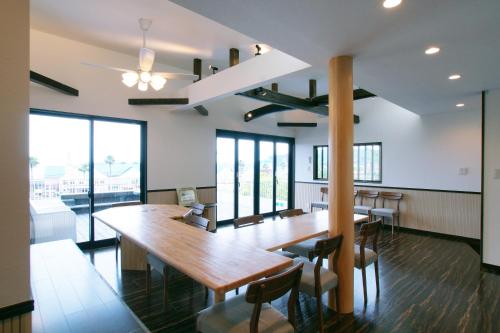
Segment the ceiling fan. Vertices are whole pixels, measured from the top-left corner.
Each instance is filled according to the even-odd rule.
[[[154,90],[158,91],[163,88],[168,79],[195,80],[199,79],[198,75],[181,73],[159,72],[152,72],[152,69],[155,57],[155,51],[146,47],[146,34],[152,24],[152,19],[140,18],[139,21],[140,28],[143,33],[143,43],[139,53],[139,66],[137,70],[132,70],[109,66],[89,63],[81,63],[90,66],[113,70],[123,72],[122,77],[122,83],[129,87],[134,87],[137,83],[139,91],[147,91],[150,84]]]

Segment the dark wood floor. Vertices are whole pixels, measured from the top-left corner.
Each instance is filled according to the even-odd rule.
[[[355,311],[353,317],[343,319],[332,327],[331,332],[500,332],[500,276],[489,272],[481,272],[479,255],[466,243],[403,232],[392,237],[389,231],[384,231],[380,251],[380,269],[381,295],[376,299],[373,267],[368,268],[368,306],[363,306],[361,274],[355,270]],[[145,293],[145,273],[129,271],[121,272],[112,248],[87,253],[101,274],[152,332],[195,332],[196,313],[214,302],[211,294],[206,302],[204,288],[176,271],[170,278],[170,302],[166,313],[162,307],[162,288],[160,274],[153,273],[153,294],[149,299]],[[301,294],[298,312],[298,332],[315,332],[317,328],[317,316],[314,299]],[[274,306],[286,313],[286,299],[273,302]],[[333,313],[324,308],[328,318],[334,318]]]

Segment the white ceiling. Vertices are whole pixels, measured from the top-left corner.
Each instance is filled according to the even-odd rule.
[[[156,51],[157,61],[192,72],[193,58],[202,58],[204,73],[209,73],[208,65],[213,64],[222,69],[228,66],[229,52],[230,47],[239,48],[241,61],[253,56],[255,40],[171,2],[162,0],[86,0],[82,1],[74,0],[31,0],[31,28],[68,38],[107,48],[132,55],[137,55],[142,44],[142,34],[137,20],[142,17],[153,19],[153,23],[147,35],[147,45]]]
[[[354,81],[356,85],[371,91],[403,107],[420,114],[453,111],[456,103],[465,102],[467,108],[478,108],[480,90],[500,88],[500,0],[403,0],[402,6],[389,10],[382,8],[382,0],[321,0],[311,1],[289,0],[257,1],[239,0],[174,0],[174,2],[281,50],[313,65],[312,69],[296,76],[297,80],[284,81],[280,90],[306,96],[309,78],[319,79],[318,93],[325,93],[326,86],[326,65],[333,55],[354,54]],[[424,51],[429,44],[441,47],[441,54],[432,57],[424,55]],[[463,79],[454,82],[448,81],[448,76],[454,72],[462,73]]]

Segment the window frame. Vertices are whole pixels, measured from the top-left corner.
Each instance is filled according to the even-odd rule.
[[[365,142],[361,143],[354,143],[352,148],[357,147],[378,146],[380,150],[379,176],[380,174],[379,180],[367,180],[353,179],[355,183],[382,183],[383,179],[383,147],[382,142]],[[319,175],[318,172],[318,152],[320,148],[328,147],[328,145],[313,145],[313,180],[318,181],[328,181],[328,176],[329,162],[327,159],[326,178],[323,174]],[[323,159],[323,154],[321,154],[321,159]],[[358,161],[358,169],[359,167],[359,159]],[[326,171],[324,171],[324,169],[322,173]],[[372,159],[373,161],[373,154]],[[353,162],[354,164],[354,157]],[[327,156],[328,159],[328,153]]]

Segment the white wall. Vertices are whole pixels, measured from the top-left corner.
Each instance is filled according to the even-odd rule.
[[[355,143],[382,142],[383,150],[383,181],[382,186],[467,191],[480,191],[481,163],[481,110],[456,111],[438,114],[419,116],[381,98],[370,98],[354,102],[354,112],[361,117],[361,123],[355,126]],[[328,130],[326,124],[322,124],[317,128],[299,130],[296,137],[296,181],[313,182],[312,165],[309,161],[312,157],[313,145],[327,145]],[[464,176],[458,175],[458,168],[468,168],[468,174]]]
[[[500,88],[499,90],[491,91],[486,94],[485,111],[485,135],[484,176],[484,200],[483,243],[483,262],[494,265],[500,266],[500,176],[495,174],[500,171]]]
[[[28,97],[29,37],[29,0],[7,0],[2,2],[0,13],[0,44],[2,48],[0,58],[0,112],[0,153],[2,160],[0,167],[0,237],[0,308],[26,301],[31,299],[29,280],[29,258],[28,173]]]
[[[169,97],[174,91],[187,83],[179,81],[167,81],[167,88],[159,92],[140,93],[136,88],[127,88],[121,82],[120,73],[82,66],[82,61],[112,65],[117,67],[132,68],[137,67],[137,57],[123,54],[34,30],[31,30],[31,69],[74,87],[80,91],[80,97],[67,96],[32,83],[30,89],[30,107],[78,113],[144,120],[148,121],[148,189],[161,189],[192,185],[197,186],[215,186],[215,128],[288,136],[293,136],[294,132],[290,130],[278,129],[275,123],[260,119],[247,123],[243,122],[243,113],[263,104],[243,97],[233,96],[203,105],[209,110],[209,117],[203,117],[193,110],[175,111],[166,111],[164,107],[156,106],[139,107],[127,105],[127,98],[154,97]],[[157,64],[155,68],[166,71],[170,70],[179,72],[181,70]]]

